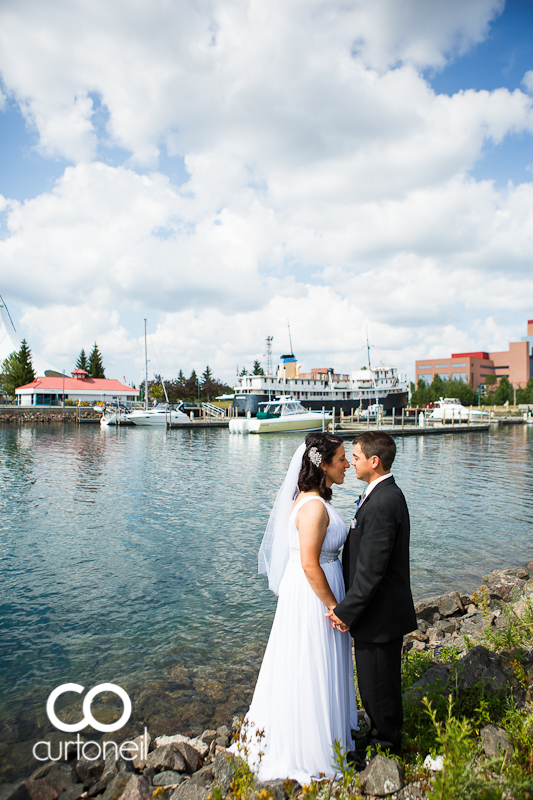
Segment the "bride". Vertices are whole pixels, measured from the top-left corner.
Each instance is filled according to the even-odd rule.
[[[333,743],[337,740],[344,751],[353,749],[351,729],[358,729],[350,634],[334,628],[325,613],[336,606],[345,594],[342,569],[338,554],[347,534],[342,518],[330,503],[333,484],[342,484],[348,464],[341,438],[328,433],[312,432],[294,455],[270,516],[259,554],[259,572],[267,572],[270,589],[279,596],[275,617],[250,708],[244,722],[239,743],[232,745],[231,751],[245,756],[260,781],[290,778],[304,785],[320,777],[335,778]]]

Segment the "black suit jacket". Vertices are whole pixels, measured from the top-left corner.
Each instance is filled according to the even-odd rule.
[[[356,513],[358,527],[351,529],[344,546],[343,565],[346,595],[334,610],[335,614],[350,627],[353,639],[377,643],[387,642],[416,628],[416,617],[410,588],[409,549],[410,524],[408,510],[404,495],[391,476],[378,483]]]

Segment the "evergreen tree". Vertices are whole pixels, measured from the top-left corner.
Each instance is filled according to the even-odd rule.
[[[202,375],[202,383],[204,384],[213,380],[213,374],[209,366],[206,366],[206,367],[203,374]]]
[[[242,377],[248,375],[248,371],[247,371],[246,367],[243,367],[243,368],[239,374],[239,377]]]
[[[2,385],[5,392],[11,396],[15,396],[15,389],[32,382],[35,378],[35,373],[32,364],[32,359],[31,352],[25,339],[23,339],[19,352],[13,352],[9,357],[5,359],[2,365]]]
[[[253,367],[253,373],[251,374],[255,375],[264,376],[264,371],[259,361],[255,359]]]
[[[513,388],[507,376],[503,375],[500,379],[497,387],[494,393],[494,403],[497,405],[502,405],[506,402],[513,403],[514,395]]]
[[[89,357],[87,369],[89,377],[96,379],[101,378],[105,378],[105,372],[101,355],[98,349],[97,343],[95,341],[93,349]]]
[[[84,348],[82,349],[79,355],[75,365],[75,369],[80,369],[88,372],[88,363]]]

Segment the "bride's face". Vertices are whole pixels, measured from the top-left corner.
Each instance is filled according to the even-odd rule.
[[[349,463],[346,458],[344,445],[340,444],[335,452],[330,464],[323,464],[322,467],[325,473],[326,479],[326,485],[329,489],[334,484],[341,484],[344,482],[345,472],[349,467]]]

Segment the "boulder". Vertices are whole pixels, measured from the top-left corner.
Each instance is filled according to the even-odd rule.
[[[153,786],[177,786],[183,782],[183,776],[179,773],[171,770],[168,770],[158,773],[153,776],[152,781]]]
[[[106,788],[106,784],[101,780],[96,783],[88,790],[87,795],[90,798],[96,797],[104,792]]]
[[[183,772],[187,771],[187,766],[183,756],[173,745],[164,745],[157,748],[149,754],[146,763],[148,768],[153,768],[156,773],[166,770],[170,770],[179,772]]]
[[[201,786],[197,784],[192,784],[190,780],[183,783],[175,789],[170,798],[170,800],[206,800],[210,793],[210,789],[207,787]]]
[[[472,688],[481,681],[485,683],[487,690],[495,694],[500,694],[506,691],[507,682],[504,674],[501,669],[500,657],[482,646],[476,646],[454,665],[454,675],[457,682],[457,688],[461,692]]]
[[[152,800],[152,790],[148,782],[144,777],[137,775],[132,775],[129,780],[123,793],[121,796],[121,800]]]
[[[506,753],[510,756],[515,751],[505,731],[501,728],[492,725],[488,725],[482,729],[480,733],[482,740],[485,754],[490,757],[500,757]]]
[[[206,730],[201,734],[202,735],[198,738],[208,746],[216,739],[217,734],[216,730]]]
[[[219,753],[215,758],[213,765],[213,769],[215,777],[215,782],[220,785],[223,795],[226,794],[229,789],[237,764],[240,759],[228,753]]]
[[[498,598],[506,602],[517,600],[522,593],[526,583],[525,579],[519,577],[515,574],[517,570],[511,570],[501,571],[495,570],[490,574],[482,578],[482,586],[485,586],[487,591],[491,598]]]
[[[404,692],[403,696],[404,702],[418,702],[430,692],[439,691],[444,692],[448,681],[449,673],[449,667],[442,664],[435,664],[426,671],[423,676]]]
[[[482,615],[478,614],[460,621],[460,626],[459,630],[460,634],[468,636],[473,639],[481,638],[484,634],[487,624],[485,619]]]
[[[31,796],[28,791],[26,786],[25,781],[19,781],[15,783],[7,783],[0,785],[0,800],[31,800]]]
[[[359,775],[364,794],[382,797],[392,794],[400,790],[403,786],[403,776],[401,768],[397,762],[382,755],[377,755],[370,762],[364,770]]]
[[[75,768],[80,781],[83,783],[85,789],[91,788],[94,784],[100,780],[104,771],[105,763],[103,759],[90,760],[83,756],[77,763]]]
[[[257,782],[255,789],[255,795],[258,796],[260,792],[264,790],[275,800],[286,800],[289,796],[286,788],[288,784],[292,784],[293,790],[298,789],[300,785],[295,781],[290,781],[278,779],[262,782]]]
[[[443,595],[438,598],[438,610],[441,616],[445,617],[449,617],[455,614],[463,614],[465,610],[459,592],[450,592],[450,593]]]
[[[214,768],[213,764],[208,764],[196,772],[191,776],[190,780],[193,784],[197,784],[202,786],[206,786],[210,785],[215,781],[215,777]]]
[[[198,751],[187,742],[176,742],[171,746],[181,755],[184,760],[187,773],[191,774],[197,771],[201,765],[201,759]]]
[[[427,800],[427,796],[421,786],[419,782],[415,782],[405,786],[398,792],[396,796],[397,800]]]
[[[183,743],[192,747],[197,751],[201,758],[205,758],[209,751],[209,746],[211,742],[216,736],[216,732],[205,731],[201,736],[192,739],[183,735],[179,734],[159,736],[155,740],[156,748],[165,745],[176,745],[179,743]],[[209,738],[209,733],[213,733],[213,737]],[[205,737],[207,733],[209,741]]]
[[[222,739],[226,743],[221,746],[227,747],[230,743],[232,733],[226,726],[222,726],[217,729],[217,739]]]
[[[415,604],[415,609],[416,617],[426,621],[433,621],[433,616],[437,613],[438,615],[438,605],[439,597],[428,597],[430,598],[425,598],[419,601]]]
[[[53,762],[48,762],[37,769],[24,784],[31,800],[56,800],[60,795],[64,795],[67,791],[71,794],[65,800],[77,800],[84,791],[83,783],[78,782],[78,776],[72,765],[67,763]]]
[[[134,774],[127,772],[118,772],[106,788],[105,792],[102,796],[102,800],[118,800],[124,792],[128,783],[132,778]]]
[[[146,760],[147,752],[144,752],[145,745],[147,745],[146,750],[148,752],[151,744],[151,737],[147,731],[146,734],[141,735],[132,741],[137,745],[138,750],[135,756],[132,760],[132,764],[135,769],[140,771],[146,767]],[[141,759],[141,745],[143,749],[143,756]]]

